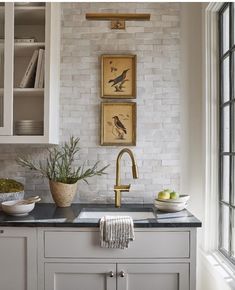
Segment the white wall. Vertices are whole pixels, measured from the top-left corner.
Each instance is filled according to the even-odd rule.
[[[203,218],[203,179],[203,162],[202,133],[202,119],[203,115],[202,104],[202,94],[203,96],[202,86],[202,11],[201,3],[181,3],[181,62],[182,76],[181,80],[182,96],[182,148],[181,152],[182,172],[181,187],[183,192],[185,192],[191,195],[189,209],[201,219]]]
[[[130,166],[123,167],[123,176],[126,182],[133,184],[131,192],[122,195],[124,200],[134,202],[151,202],[158,191],[165,187],[179,189],[180,177],[180,111],[180,86],[179,81],[180,71],[180,5],[176,3],[118,3],[63,3],[62,8],[62,20],[61,77],[61,140],[65,139],[72,133],[81,137],[82,159],[88,158],[90,164],[100,159],[104,164],[110,163],[109,176],[92,180],[89,187],[81,183],[79,187],[79,201],[113,202],[113,188],[115,177],[115,159],[121,148],[116,146],[100,146],[100,128],[99,124],[100,116],[100,104],[102,100],[100,96],[100,55],[105,54],[137,54],[137,146],[132,148],[138,161],[140,178],[134,182],[131,176]],[[127,22],[125,31],[115,31],[110,29],[110,23],[104,21],[98,22],[86,21],[85,12],[98,12],[117,11],[151,13],[151,21]]]
[[[140,168],[140,179],[134,182],[132,193],[128,193],[126,201],[145,202],[151,202],[156,192],[165,187],[175,188],[191,195],[191,199],[189,209],[202,219],[202,187],[201,175],[202,171],[201,156],[201,71],[201,3],[187,3],[183,4],[175,3],[130,3],[126,11],[126,3],[62,3],[61,42],[61,87],[60,110],[60,138],[62,142],[70,133],[81,137],[81,160],[89,159],[89,165],[100,159],[103,164],[111,163],[108,176],[91,180],[90,186],[80,183],[78,201],[113,202],[113,186],[115,179],[115,159],[120,147],[99,147],[99,107],[101,100],[99,86],[100,75],[99,56],[104,53],[130,53],[137,54],[138,75],[137,80],[137,99],[138,109],[137,132],[137,146],[132,148],[136,154]],[[38,194],[42,196],[44,201],[51,201],[47,180],[39,179],[36,175],[17,166],[15,159],[19,153],[30,154],[35,159],[42,159],[47,151],[39,146],[1,146],[0,160],[1,164],[0,171],[1,176],[10,177],[26,177],[26,189],[29,194]],[[112,9],[122,11],[150,12],[151,16],[151,22],[127,22],[127,31],[116,31],[110,30],[108,22],[89,22],[85,20],[85,12],[94,11],[108,11]],[[133,183],[130,173],[130,168],[125,165],[124,174],[127,182]]]
[[[107,53],[132,54],[137,54],[137,119],[137,146],[132,148],[138,161],[140,178],[133,182],[129,161],[124,164],[122,172],[124,181],[132,184],[132,191],[123,194],[125,202],[132,202],[143,203],[152,202],[157,192],[164,188],[180,189],[181,170],[180,165],[181,126],[180,63],[180,3],[72,3],[67,2],[61,4],[61,80],[60,113],[60,142],[64,141],[71,134],[81,137],[81,162],[87,159],[90,166],[100,159],[102,165],[110,163],[107,176],[91,179],[89,187],[80,181],[76,201],[89,202],[113,202],[114,198],[113,186],[115,182],[115,163],[116,157],[121,147],[100,146],[100,104],[102,100],[100,96],[100,56]],[[41,195],[44,201],[51,201],[47,180],[38,179],[35,174],[18,167],[14,160],[19,152],[30,154],[36,159],[45,159],[46,150],[27,146],[0,146],[3,150],[1,157],[4,166],[0,167],[0,174],[7,177],[26,176],[26,189],[28,193]],[[85,12],[101,12],[115,11],[124,12],[136,12],[151,13],[151,21],[126,22],[126,31],[115,31],[110,29],[110,23],[105,21],[95,22],[85,20]]]
[[[234,277],[235,277],[234,271],[231,271],[231,267],[226,262],[222,260],[218,254],[205,253],[204,251],[200,249],[198,257],[198,269],[197,290],[228,290],[235,289],[235,281]]]

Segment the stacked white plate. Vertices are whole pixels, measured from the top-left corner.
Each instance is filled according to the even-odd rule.
[[[27,120],[21,120],[15,122],[15,135],[43,135],[43,121]]]
[[[187,206],[187,201],[189,200],[190,196],[188,195],[180,195],[178,199],[155,199],[154,204],[157,209],[161,211],[168,212],[177,212],[182,210],[186,208]]]

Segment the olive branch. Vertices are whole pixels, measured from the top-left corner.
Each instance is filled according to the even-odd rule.
[[[84,163],[76,168],[73,165],[73,164],[80,149],[78,145],[80,139],[72,136],[69,141],[60,146],[55,147],[51,149],[48,149],[48,157],[46,158],[46,162],[39,161],[36,163],[32,161],[26,157],[17,157],[17,163],[23,167],[39,172],[43,177],[46,177],[50,180],[70,184],[76,183],[77,181],[82,180],[88,184],[87,179],[96,176],[100,176],[106,174],[105,170],[110,166],[108,165],[98,170],[99,161],[94,164],[91,168],[85,169],[85,163]]]

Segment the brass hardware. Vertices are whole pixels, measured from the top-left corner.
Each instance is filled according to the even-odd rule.
[[[137,179],[138,177],[138,169],[133,152],[129,149],[127,148],[123,148],[119,153],[117,157],[116,164],[116,185],[114,186],[115,198],[115,205],[116,207],[120,207],[121,205],[121,192],[129,192],[130,190],[131,185],[121,185],[120,174],[120,165],[121,159],[124,153],[126,153],[130,156],[132,163],[132,174],[134,179]]]
[[[122,30],[126,29],[125,28],[125,21],[123,20],[112,20],[111,23],[111,29]]]
[[[114,276],[114,275],[113,271],[110,271],[109,273],[109,277],[113,278]]]
[[[150,14],[144,13],[86,13],[86,19],[89,20],[98,20],[106,21],[119,20],[138,21],[149,21],[150,19]]]
[[[116,190],[127,191],[128,192],[130,188],[131,185],[130,184],[128,185],[118,185],[120,186],[115,185],[114,188]]]
[[[119,274],[120,277],[124,278],[125,276],[125,272],[123,271],[122,270]]]
[[[150,14],[144,13],[86,13],[86,18],[87,20],[104,21],[111,21],[111,29],[125,29],[125,21],[149,21],[150,19]]]

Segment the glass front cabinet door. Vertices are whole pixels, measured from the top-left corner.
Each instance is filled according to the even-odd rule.
[[[60,3],[31,2],[22,2],[12,3],[0,3],[0,144],[13,143],[19,143],[58,144],[58,122],[59,85],[60,41]]]
[[[12,82],[12,76],[11,69],[13,62],[12,54],[13,46],[12,30],[13,28],[13,12],[12,5],[1,3],[0,10],[0,135],[4,135],[9,136],[13,134],[12,111],[12,88],[11,90]]]

